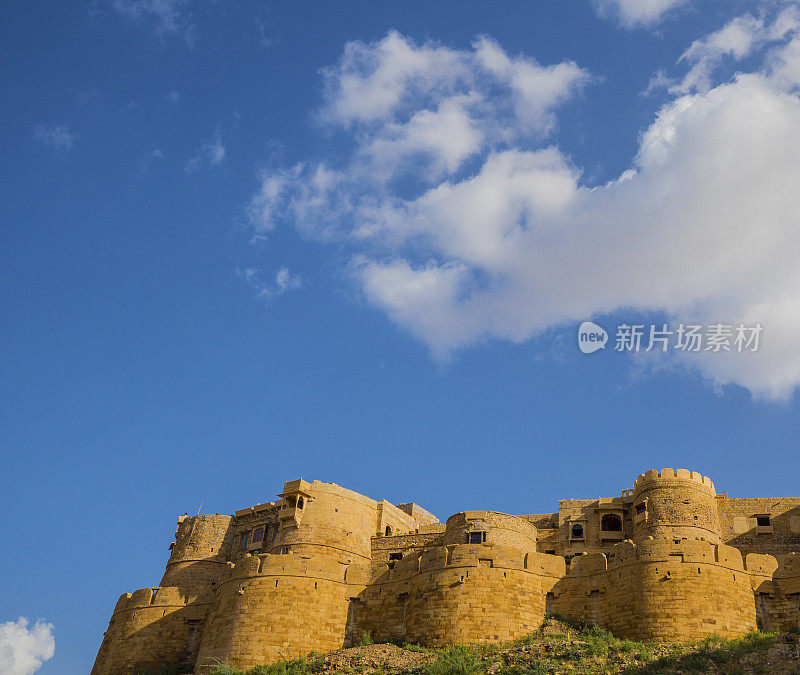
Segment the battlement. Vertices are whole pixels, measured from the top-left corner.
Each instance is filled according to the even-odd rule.
[[[179,587],[151,587],[137,590],[131,593],[125,593],[120,596],[114,609],[113,615],[125,612],[147,608],[182,607],[193,604],[209,604],[213,598],[210,589],[205,592],[187,595]]]
[[[398,505],[370,498],[333,483],[297,479],[285,483],[277,501],[264,501],[228,515],[180,516],[162,584],[123,594],[117,602],[92,673],[106,675],[169,663],[185,663],[202,673],[202,665],[218,660],[243,669],[316,651],[320,653],[350,645],[368,631],[376,640],[400,639],[431,646],[512,640],[538,629],[547,611],[577,620],[587,619],[627,639],[662,641],[741,636],[755,629],[757,620],[767,629],[800,627],[800,498],[718,499],[711,479],[686,469],[645,470],[619,497],[560,500],[557,512],[520,516],[489,510],[462,510],[442,522],[412,501]]]
[[[652,469],[646,471],[638,476],[634,484],[633,490],[634,494],[642,489],[645,484],[655,481],[664,480],[672,481],[677,480],[691,481],[700,487],[709,491],[713,494],[716,494],[713,482],[707,477],[697,472],[681,469],[674,470],[670,468],[665,468],[658,470]]]
[[[229,563],[227,573],[223,576],[221,583],[246,577],[263,576],[310,577],[323,578],[332,581],[345,582],[345,572],[349,566],[327,558],[302,556],[298,555],[263,554],[261,555],[248,555],[234,563]]]

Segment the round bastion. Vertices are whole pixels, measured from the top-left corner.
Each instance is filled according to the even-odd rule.
[[[650,538],[667,539],[701,539],[714,543],[721,543],[721,530],[713,481],[702,474],[684,469],[648,470],[637,478],[633,487],[633,533],[635,542]]]
[[[444,540],[444,544],[455,544],[482,543],[514,547],[524,551],[536,551],[537,533],[536,527],[525,519],[515,516],[492,511],[465,511],[454,514],[447,519]]]

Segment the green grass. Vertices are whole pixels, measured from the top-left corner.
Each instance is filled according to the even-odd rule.
[[[420,645],[406,642],[403,642],[400,646],[407,651],[411,651],[421,653],[426,653],[431,651],[431,649],[424,647]]]
[[[355,646],[366,646],[374,644],[373,640],[370,633],[366,631],[364,631],[359,641]]]
[[[559,672],[583,673],[621,672],[630,675],[642,675],[670,672],[705,672],[714,667],[730,673],[743,672],[746,665],[750,672],[762,672],[742,659],[763,653],[781,639],[780,634],[755,632],[738,639],[710,638],[701,642],[670,645],[637,642],[618,639],[608,631],[584,621],[572,623],[559,619],[566,626],[561,633],[545,633],[544,627],[553,624],[550,620],[538,630],[509,643],[468,646],[461,645],[448,649],[430,649],[398,640],[388,641],[409,651],[432,654],[432,660],[413,671],[421,675],[482,675],[489,670],[495,675],[542,675]],[[258,667],[245,671],[221,664],[214,667],[212,675],[311,675],[323,669],[323,659],[312,654],[307,657]],[[367,673],[366,667],[357,664],[343,667],[346,674]],[[359,646],[374,644],[369,634],[364,633]],[[162,671],[142,671],[142,675],[162,675]],[[163,670],[163,675],[181,672]],[[374,671],[375,675],[382,675],[382,671]]]
[[[654,673],[676,670],[706,672],[711,664],[720,667],[725,666],[726,670],[730,670],[733,663],[747,656],[765,651],[778,642],[780,634],[772,633],[753,632],[744,637],[736,639],[728,639],[717,637],[711,637],[696,645],[695,649],[687,653],[674,653],[666,657],[661,658],[637,669],[630,669],[626,672],[644,675]]]
[[[479,656],[476,651],[466,646],[460,645],[447,650],[442,651],[437,658],[426,666],[424,670],[425,675],[470,675],[484,672],[485,668],[483,660]]]
[[[282,660],[276,663],[257,666],[247,670],[238,669],[223,663],[214,664],[212,670],[210,671],[212,675],[310,675],[320,671],[322,666],[322,660],[318,658],[300,658],[292,660]]]

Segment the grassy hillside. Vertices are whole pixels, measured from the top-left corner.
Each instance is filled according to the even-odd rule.
[[[741,639],[728,640],[715,638],[700,642],[668,645],[619,640],[605,630],[592,626],[576,626],[549,618],[538,631],[512,643],[497,645],[459,646],[446,650],[427,649],[411,644],[372,644],[367,635],[360,646],[326,654],[261,666],[243,672],[220,663],[213,670],[214,675],[330,675],[336,673],[352,675],[399,675],[403,673],[415,673],[419,675],[538,675],[553,673],[784,673],[800,675],[800,657],[797,633],[753,633]]]

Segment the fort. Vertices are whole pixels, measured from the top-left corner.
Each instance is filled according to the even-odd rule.
[[[200,674],[217,661],[243,668],[351,645],[366,632],[375,640],[400,639],[429,646],[506,641],[538,629],[547,613],[591,621],[626,639],[678,642],[715,635],[736,637],[757,629],[787,629],[800,625],[800,498],[732,498],[716,492],[711,479],[686,469],[647,470],[617,497],[559,501],[558,513],[513,515],[490,511],[464,511],[450,516],[444,524],[418,504],[377,501],[330,483],[298,479],[285,483],[277,501],[258,504],[229,515],[180,516],[169,559],[159,586],[123,594],[117,601],[92,671],[93,675],[125,673],[140,667],[187,663]]]

